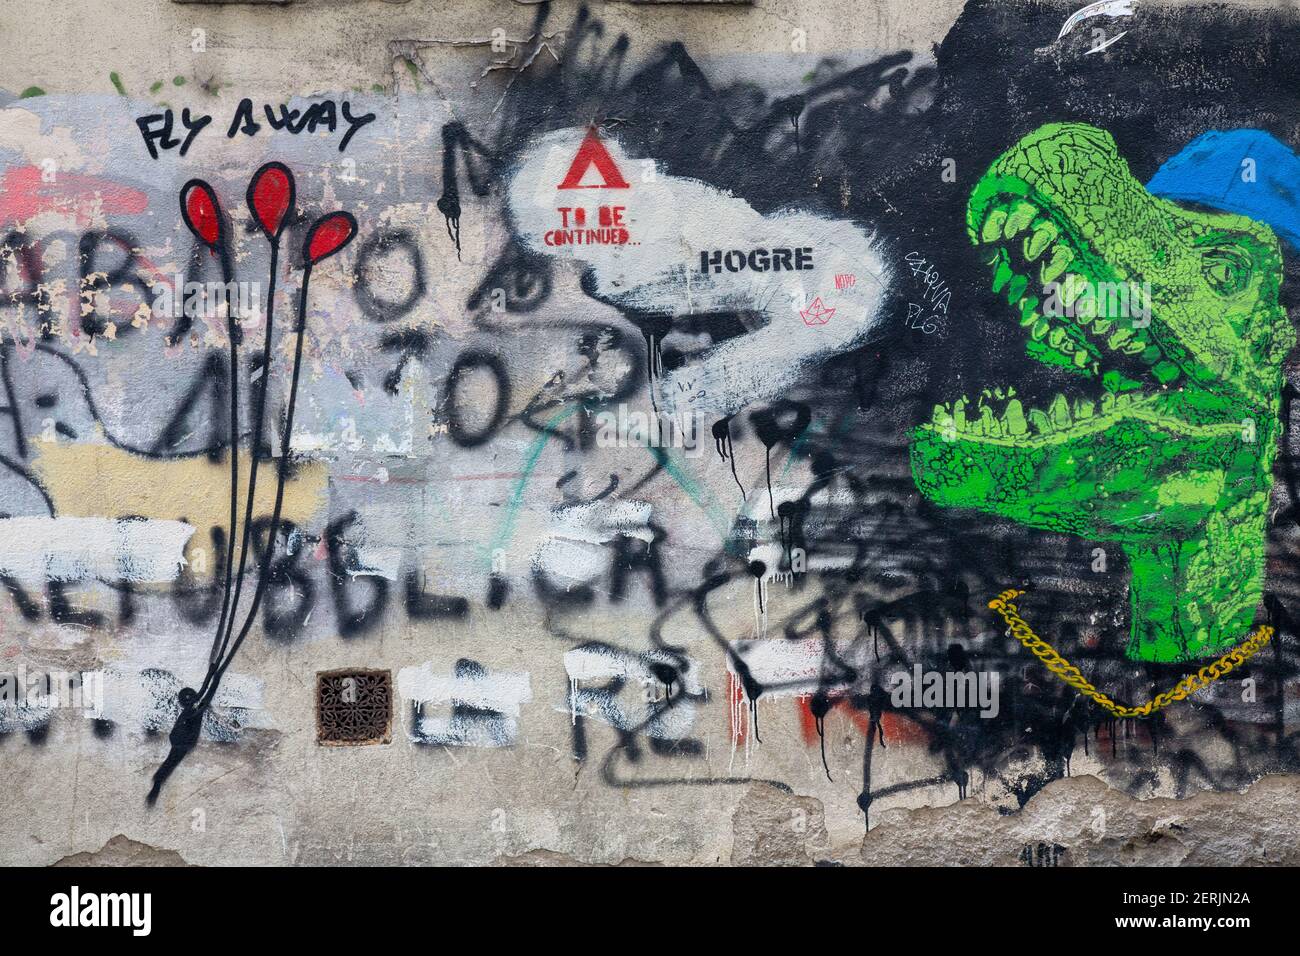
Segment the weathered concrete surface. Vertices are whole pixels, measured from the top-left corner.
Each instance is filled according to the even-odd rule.
[[[1025,865],[1024,850],[1029,847],[1037,864],[1041,854],[1039,844],[1060,848],[1050,855],[1061,866],[1138,866],[1295,865],[1300,858],[1300,813],[1296,800],[1298,782],[1295,776],[1267,776],[1240,793],[1204,793],[1182,800],[1156,798],[1135,800],[1106,786],[1093,776],[1056,780],[1031,799],[1022,812],[1004,815],[971,799],[945,808],[886,812],[861,845],[861,860],[872,865],[902,864],[980,866]]]
[[[820,802],[759,784],[750,789],[733,810],[730,855],[692,861],[700,865],[782,866],[838,865],[843,866],[926,865],[976,867],[1021,866],[1295,866],[1300,860],[1300,813],[1295,776],[1267,776],[1241,793],[1204,793],[1188,799],[1132,799],[1090,776],[1061,779],[1048,785],[1018,813],[1003,814],[973,799],[943,807],[888,811],[862,842],[831,847]],[[187,864],[177,851],[152,847],[118,835],[97,851],[74,853],[50,864],[56,866],[171,866]],[[591,865],[592,861],[546,848],[484,858],[493,865],[537,867]],[[630,857],[600,865],[634,866],[658,865],[660,861]]]
[[[174,867],[188,865],[176,851],[161,850],[133,841],[119,834],[97,851],[71,854],[51,864],[56,867]]]

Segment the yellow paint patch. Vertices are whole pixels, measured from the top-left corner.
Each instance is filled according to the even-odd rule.
[[[58,516],[119,517],[136,515],[149,518],[185,520],[198,530],[187,545],[185,556],[198,578],[212,573],[216,564],[210,551],[210,529],[229,525],[230,469],[228,457],[214,463],[204,455],[186,459],[164,460],[146,459],[107,445],[36,442],[33,469],[53,500]],[[325,504],[328,475],[325,462],[301,462],[285,487],[281,518],[302,526]],[[269,518],[274,507],[277,461],[262,461],[259,466],[254,518]],[[242,527],[251,459],[246,453],[240,456],[238,516]]]

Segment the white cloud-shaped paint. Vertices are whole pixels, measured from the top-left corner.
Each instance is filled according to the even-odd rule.
[[[511,179],[508,194],[509,216],[522,241],[535,252],[578,262],[589,271],[593,294],[623,309],[674,317],[717,312],[745,312],[754,329],[716,345],[658,380],[665,411],[731,415],[746,406],[779,398],[815,364],[861,343],[882,325],[881,305],[889,274],[870,234],[852,222],[791,210],[763,216],[742,199],[699,181],[657,173],[649,160],[628,157],[613,136],[602,140],[629,186],[559,189],[587,133],[579,128],[547,134],[524,153]],[[796,270],[701,272],[701,252],[811,249],[812,268]],[[628,241],[621,244],[553,244],[562,222],[560,207],[584,207],[586,229],[600,228],[599,207],[623,207]],[[804,315],[817,298],[835,312],[822,325]],[[594,167],[582,181],[604,182]]]

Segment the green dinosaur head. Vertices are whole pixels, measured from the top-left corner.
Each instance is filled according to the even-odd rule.
[[[1133,178],[1109,134],[1089,126],[1053,123],[1028,135],[1000,157],[973,190],[967,209],[967,231],[990,268],[993,292],[1006,299],[1009,321],[1020,323],[1029,357],[1064,371],[1078,386],[1028,408],[1013,382],[992,383],[980,393],[935,408],[932,421],[916,430],[912,451],[912,472],[921,492],[939,504],[987,511],[1037,528],[1119,543],[1133,568],[1131,656],[1149,660],[1185,660],[1214,653],[1244,638],[1262,590],[1265,521],[1275,452],[1282,361],[1296,339],[1277,297],[1282,269],[1278,243],[1269,227],[1242,216],[1192,211],[1153,196]]]

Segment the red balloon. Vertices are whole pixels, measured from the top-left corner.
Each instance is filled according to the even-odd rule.
[[[357,226],[355,218],[348,212],[336,212],[325,216],[315,222],[309,231],[304,246],[304,256],[313,265],[341,250],[355,237]]]
[[[181,199],[183,217],[187,226],[199,240],[214,249],[220,241],[220,219],[218,202],[212,189],[207,183],[200,180],[192,180],[182,188]]]
[[[287,215],[294,201],[295,185],[291,172],[283,163],[272,162],[264,165],[255,173],[249,185],[247,197],[248,204],[262,230],[270,240],[278,237],[286,223]]]

